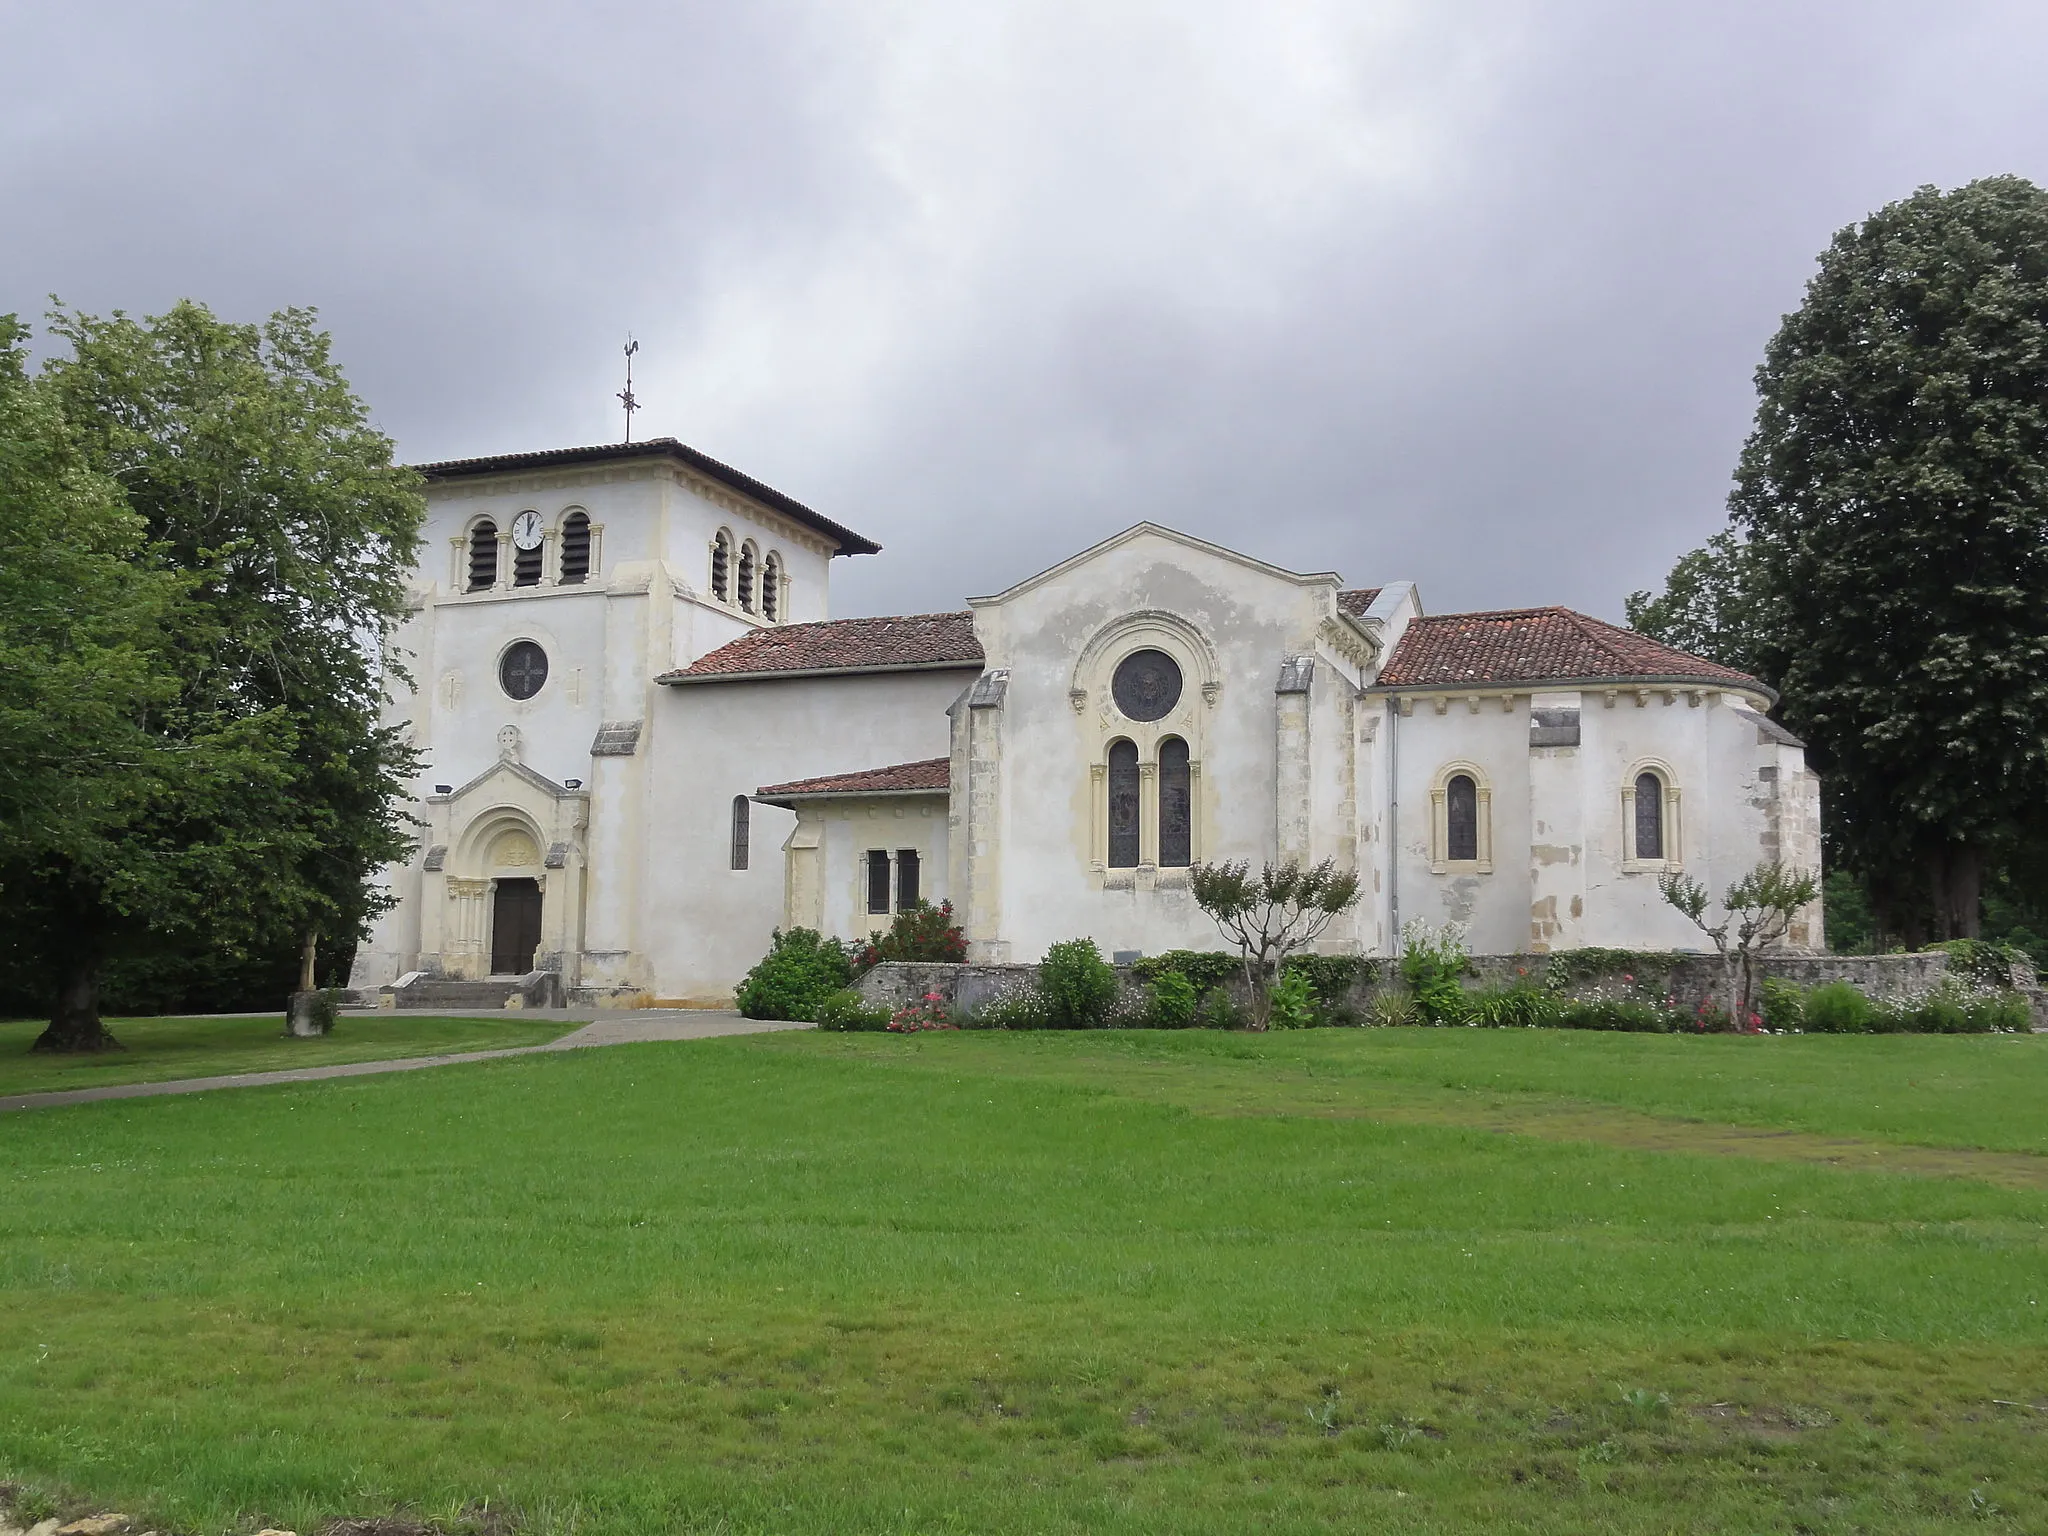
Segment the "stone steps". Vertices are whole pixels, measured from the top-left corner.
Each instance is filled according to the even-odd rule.
[[[395,991],[395,1007],[402,1009],[501,1009],[522,990],[522,982],[517,980],[498,981],[420,981]]]

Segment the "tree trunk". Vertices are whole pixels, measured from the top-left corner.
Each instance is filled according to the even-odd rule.
[[[1979,937],[1981,932],[1981,895],[1986,858],[1982,847],[1951,845],[1934,850],[1929,859],[1936,937],[1941,940]]]
[[[79,1053],[124,1049],[104,1027],[99,1013],[99,958],[88,955],[68,959],[64,964],[56,1005],[49,1025],[30,1047],[34,1052]]]

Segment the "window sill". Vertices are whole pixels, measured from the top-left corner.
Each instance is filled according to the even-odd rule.
[[[1621,866],[1621,873],[1628,875],[1646,874],[1651,875],[1661,875],[1669,873],[1681,873],[1684,867],[1681,860],[1653,860],[1625,859]]]
[[[1490,875],[1495,871],[1492,860],[1434,860],[1431,865],[1432,873],[1439,875]]]

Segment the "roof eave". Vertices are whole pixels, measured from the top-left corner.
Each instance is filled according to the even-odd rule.
[[[1697,675],[1673,674],[1629,674],[1527,679],[1494,679],[1428,683],[1376,682],[1365,691],[1384,694],[1430,693],[1439,692],[1458,694],[1497,692],[1504,689],[1523,691],[1556,691],[1643,688],[1662,688],[1743,693],[1765,698],[1773,707],[1779,698],[1776,692],[1755,679],[1704,678]]]
[[[768,793],[758,791],[750,798],[759,803],[793,809],[797,803],[834,800],[878,799],[943,797],[950,795],[950,786],[910,789],[855,789]]]
[[[751,670],[743,672],[724,672],[690,673],[685,670],[659,675],[654,680],[657,684],[671,686],[750,682],[948,671],[981,671],[985,664],[982,659],[908,663],[892,663],[862,666]]]

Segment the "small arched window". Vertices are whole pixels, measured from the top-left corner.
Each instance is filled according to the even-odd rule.
[[[491,519],[482,519],[473,526],[469,541],[467,590],[472,591],[484,590],[496,585],[499,545],[497,526]]]
[[[1636,778],[1634,789],[1634,857],[1639,860],[1661,860],[1665,858],[1664,783],[1656,773],[1645,771]]]
[[[1450,778],[1446,786],[1446,857],[1452,861],[1476,861],[1479,856],[1478,825],[1478,794],[1476,781],[1468,774],[1457,774]]]
[[[1189,746],[1179,737],[1168,737],[1159,745],[1159,864],[1163,867],[1186,867],[1192,865],[1192,779]]]
[[[569,514],[562,524],[559,580],[561,584],[579,584],[585,582],[590,572],[591,527],[588,515],[580,510]]]
[[[751,803],[746,795],[735,795],[732,804],[730,866],[734,871],[748,870],[750,857]]]
[[[1114,868],[1134,868],[1140,862],[1140,783],[1138,750],[1134,743],[1121,738],[1109,747],[1107,763],[1107,796],[1108,866]]]
[[[757,570],[757,557],[755,547],[750,541],[742,545],[739,556],[737,574],[737,602],[742,611],[750,613],[755,612],[755,582]]]
[[[761,611],[763,616],[771,622],[779,621],[780,615],[780,589],[782,578],[782,561],[779,553],[771,552],[765,558],[762,569],[761,584]]]
[[[730,602],[731,536],[721,529],[714,539],[711,549],[710,587],[713,597],[720,602]]]

